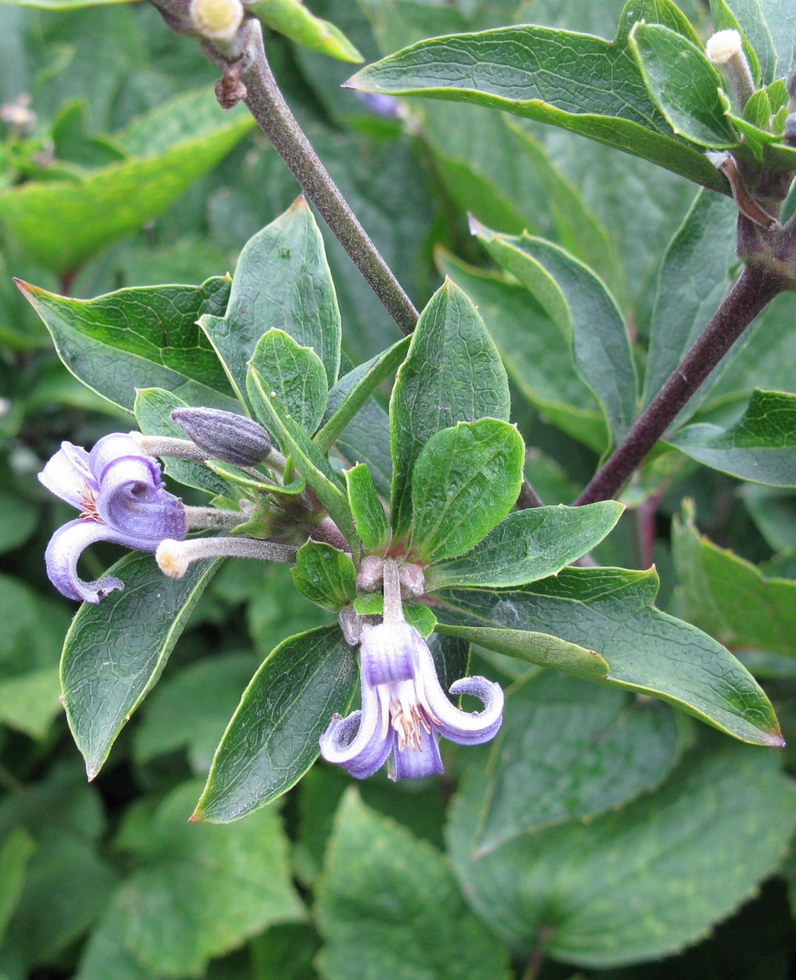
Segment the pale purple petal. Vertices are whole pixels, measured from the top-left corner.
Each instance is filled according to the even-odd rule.
[[[107,464],[101,481],[101,488],[96,500],[97,513],[104,522],[121,533],[139,542],[130,546],[143,550],[154,550],[159,542],[167,538],[177,540],[183,539],[187,532],[187,527],[184,506],[181,500],[164,489],[158,479],[153,479],[147,462],[141,458],[122,457]]]
[[[444,769],[438,746],[438,737],[435,732],[429,733],[421,727],[420,731],[421,745],[419,749],[413,748],[408,745],[402,750],[398,748],[397,738],[389,769],[389,778],[395,781],[406,778],[420,778],[431,775],[443,773]]]
[[[478,697],[485,707],[479,712],[465,712],[451,703],[439,684],[432,655],[426,644],[415,646],[418,659],[416,684],[420,698],[427,708],[436,729],[447,739],[463,744],[477,744],[492,739],[501,726],[504,698],[500,685],[478,676],[465,678],[455,682],[450,689],[452,695],[466,693]]]
[[[384,730],[380,700],[375,689],[363,679],[362,688],[362,710],[353,712],[344,718],[335,715],[319,741],[321,754],[326,761],[343,766],[353,776],[360,779],[367,778],[383,765],[392,747],[391,733]]]
[[[102,483],[107,469],[110,465],[125,459],[138,460],[146,466],[150,473],[150,482],[156,487],[162,485],[160,465],[155,458],[143,452],[137,442],[131,435],[122,433],[111,433],[98,441],[94,446],[88,456],[90,468],[97,482]]]
[[[408,680],[413,677],[415,660],[413,648],[417,631],[406,623],[394,624],[381,623],[376,625],[364,625],[362,629],[362,639],[360,651],[360,662],[363,681],[375,685]]]
[[[84,549],[96,541],[106,541],[129,546],[129,542],[104,525],[94,521],[76,519],[60,527],[51,538],[45,553],[47,573],[53,585],[67,598],[96,603],[112,590],[124,588],[123,583],[118,578],[108,577],[90,582],[81,580],[77,572],[78,561]]]
[[[39,480],[48,490],[78,509],[84,508],[87,486],[96,491],[97,485],[88,466],[88,453],[83,449],[68,442],[63,442],[60,449],[52,456],[38,476]]]

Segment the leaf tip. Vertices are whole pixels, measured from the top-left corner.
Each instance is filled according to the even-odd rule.
[[[361,88],[362,82],[362,78],[365,73],[364,69],[357,72],[340,85],[341,88],[360,90],[364,90]]]
[[[201,822],[204,820],[204,816],[201,810],[201,801],[195,809],[188,819],[187,823],[192,823]]]
[[[88,782],[92,782],[97,777],[103,764],[89,761],[86,761],[86,773]]]
[[[479,236],[488,236],[491,230],[479,220],[472,212],[468,212],[467,215],[469,231],[472,235]]]
[[[295,199],[287,210],[286,214],[291,214],[308,210],[308,204],[305,195],[301,192]]]

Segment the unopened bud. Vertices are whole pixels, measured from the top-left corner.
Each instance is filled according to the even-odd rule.
[[[783,138],[785,142],[792,146],[796,146],[796,111],[786,117]]]
[[[401,585],[401,592],[404,597],[418,598],[424,594],[426,589],[425,577],[421,567],[417,565],[409,563],[400,567],[399,572],[399,578]]]
[[[271,453],[271,440],[265,429],[256,422],[244,416],[221,410],[209,408],[186,408],[174,409],[170,417],[181,426],[195,444],[211,458],[241,466],[254,466],[264,461]]]
[[[244,14],[244,10],[241,0],[191,0],[189,11],[191,19],[197,31],[208,40],[227,44],[235,37],[241,25]]]
[[[754,82],[751,71],[743,50],[743,41],[739,31],[732,29],[719,31],[710,37],[706,44],[706,54],[713,64],[720,65],[726,77],[731,94],[742,109],[755,90]]]
[[[358,590],[367,591],[374,591],[381,586],[383,579],[383,560],[377,556],[371,555],[362,559],[358,569],[356,582]]]
[[[179,579],[183,577],[190,563],[190,559],[183,549],[183,542],[171,539],[163,539],[156,550],[156,561],[162,572],[169,577]]]

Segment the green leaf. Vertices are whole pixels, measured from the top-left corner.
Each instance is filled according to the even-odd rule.
[[[796,395],[755,389],[743,417],[728,430],[708,423],[692,424],[681,430],[669,441],[678,449],[702,464],[748,481],[776,486],[796,486]]]
[[[262,335],[255,348],[250,363],[251,367],[257,371],[265,384],[270,386],[272,400],[280,402],[284,411],[309,433],[315,432],[323,417],[328,397],[328,383],[323,363],[311,348],[302,347],[288,334],[281,330],[273,329]]]
[[[335,611],[351,603],[356,594],[356,567],[349,555],[327,543],[308,539],[299,549],[296,558],[296,563],[291,569],[291,575],[296,588],[309,599],[322,607]]]
[[[195,322],[202,314],[222,310],[229,294],[229,281],[215,277],[200,286],[165,286],[124,289],[88,301],[64,297],[25,283],[19,283],[21,290],[47,326],[59,355],[69,370],[83,383],[120,407],[132,412],[137,388],[159,387],[174,393],[190,404],[239,410],[220,362]]]
[[[437,564],[426,571],[427,590],[431,591],[436,589],[463,586],[479,586],[502,587],[525,584],[557,573],[597,545],[614,527],[623,511],[623,506],[615,501],[606,501],[579,507],[552,506],[529,509],[512,513],[496,527],[469,553],[455,560]]]
[[[14,6],[32,7],[50,10],[72,10],[89,6],[93,6],[128,2],[128,0],[3,0]]]
[[[334,625],[313,630],[285,640],[268,656],[252,679],[218,747],[207,783],[196,809],[195,818],[217,823],[234,821],[272,801],[292,787],[311,766],[319,754],[318,740],[335,712],[343,713],[350,703],[357,683],[356,657]]]
[[[61,666],[63,701],[72,734],[85,760],[89,778],[93,779],[102,767],[119,732],[157,680],[196,603],[220,562],[195,562],[180,581],[165,577],[149,554],[133,553],[121,559],[108,571],[126,583],[123,590],[113,592],[97,605],[83,604],[77,612],[64,642]],[[113,637],[113,655],[109,658],[108,637]]]
[[[469,266],[446,253],[438,252],[437,259],[440,269],[471,297],[483,315],[511,379],[519,391],[555,425],[599,453],[604,448],[607,438],[605,422],[595,397],[575,370],[570,343],[526,288]]]
[[[432,610],[421,603],[405,602],[402,605],[404,617],[408,623],[419,631],[421,635],[427,638],[433,633],[437,623],[437,619]],[[384,610],[384,598],[382,592],[359,595],[354,601],[354,609],[361,615],[382,615]]]
[[[428,562],[457,557],[473,547],[508,514],[516,502],[522,482],[525,447],[517,429],[505,422],[493,419],[481,419],[471,423],[462,423],[435,433],[424,446],[414,465],[411,490],[413,511],[409,552],[417,560]]]
[[[171,419],[171,412],[178,407],[187,407],[187,403],[171,392],[158,388],[144,388],[137,391],[134,406],[135,415],[140,431],[146,435],[172,437],[186,439],[186,434],[180,425]],[[202,463],[165,456],[161,458],[165,472],[183,485],[195,488],[214,496],[228,492],[228,486]]]
[[[659,702],[641,700],[623,691],[594,688],[573,678],[543,670],[519,681],[508,690],[503,726],[492,747],[480,791],[482,798],[480,820],[471,845],[479,857],[512,839],[575,819],[589,820],[659,786],[663,782],[689,742],[690,727],[678,722],[678,716]]]
[[[786,77],[796,61],[796,14],[788,0],[766,0],[760,5],[778,57],[778,64],[777,73],[779,77]]]
[[[653,607],[659,581],[654,570],[642,572],[605,568],[565,568],[556,576],[521,588],[486,591],[473,589],[436,593],[434,610],[440,621],[439,630],[518,657],[669,701],[703,721],[739,739],[761,745],[782,745],[778,722],[768,699],[745,668],[720,644],[696,628]],[[572,663],[554,661],[559,641],[580,646],[583,656]],[[589,651],[606,667],[603,675],[595,668],[589,676],[582,667]],[[548,638],[549,650],[539,646],[540,635]]]
[[[507,976],[507,955],[502,947],[468,909],[441,854],[430,845],[413,837],[404,827],[364,806],[354,788],[348,790],[338,811],[318,895],[319,924],[327,943],[322,955],[324,975],[331,980],[349,980],[353,962],[360,978],[388,976],[394,980],[416,980],[423,976],[439,980],[480,980]]]
[[[412,337],[408,355],[398,372],[390,403],[391,444],[394,469],[392,491],[392,525],[397,536],[407,534],[411,518],[411,488],[412,468],[424,445],[433,434],[458,423],[486,417],[508,420],[509,412],[508,380],[498,353],[477,311],[467,296],[450,281],[446,281],[422,312]]]
[[[794,824],[795,787],[780,773],[778,756],[711,737],[687,755],[662,787],[617,810],[587,821],[576,820],[515,839],[480,857],[472,853],[484,790],[482,774],[474,770],[454,802],[448,837],[453,866],[476,912],[519,954],[535,947],[556,960],[597,969],[643,961],[670,954],[701,938],[714,923],[732,913],[779,864]]]
[[[365,59],[346,36],[333,24],[314,15],[306,8],[301,0],[256,0],[248,5],[248,10],[269,27],[306,47],[348,62],[361,62]]]
[[[85,951],[78,976],[83,980],[117,977],[116,962],[141,973],[122,973],[123,980],[168,976],[202,975],[210,959],[233,950],[271,924],[303,919],[302,905],[291,883],[287,854],[288,844],[275,808],[267,809],[232,829],[185,823],[200,784],[181,783],[155,810],[147,799],[129,813],[116,847],[129,851],[140,865],[118,888]]]
[[[508,236],[496,233],[479,224],[471,223],[471,229],[497,263],[527,287],[570,343],[576,370],[598,399],[615,441],[619,441],[631,425],[636,413],[636,375],[627,327],[623,315],[603,283],[592,271],[562,249],[549,242],[526,235]]]
[[[637,19],[664,24],[694,39],[693,29],[676,6],[663,0],[631,1],[626,4],[614,43],[590,35],[535,26],[511,26],[469,34],[457,34],[422,41],[364,68],[345,84],[361,90],[394,94],[416,94],[486,105],[567,129],[649,160],[717,190],[726,191],[724,180],[698,150],[675,137],[668,123],[651,100],[628,48],[628,32]]]
[[[399,366],[406,356],[410,341],[408,337],[393,345],[381,354],[354,369],[338,381],[330,393],[323,427],[315,434],[314,441],[322,452],[328,451],[351,420],[364,405],[378,386]]]
[[[788,551],[796,553],[796,497],[792,490],[769,487],[757,484],[746,484],[741,488],[740,495],[756,526],[774,552]]]
[[[324,364],[329,385],[335,382],[339,368],[341,331],[340,314],[320,232],[313,215],[303,197],[299,197],[287,211],[249,240],[240,253],[225,316],[203,317],[200,324],[225,366],[232,384],[241,400],[245,402],[247,365],[262,335],[275,328],[286,332],[301,346],[312,348]]]
[[[48,967],[79,940],[103,911],[117,879],[117,873],[99,852],[99,840],[105,828],[103,805],[98,792],[86,784],[76,760],[74,764],[54,764],[43,781],[25,784],[5,794],[0,807],[0,840],[23,829],[35,841],[35,850],[30,857],[24,883],[11,917],[4,941],[4,951],[12,952],[19,962],[23,975],[33,973],[36,966]]]
[[[213,109],[215,124],[209,132],[202,119],[195,132],[181,132],[177,141],[153,154],[112,164],[93,170],[77,181],[32,181],[0,191],[0,223],[38,263],[59,274],[74,270],[101,249],[117,239],[139,228],[162,212],[198,179],[227,155],[253,125],[252,118],[243,112],[225,117],[217,106]],[[181,97],[176,100],[178,111],[182,114],[183,106]],[[203,99],[212,107],[212,96],[207,92]],[[162,116],[169,116],[167,105]]]
[[[57,668],[58,651],[69,620],[62,606],[41,599],[19,579],[0,574],[0,619],[7,624],[0,635],[0,722],[35,739],[43,739],[56,716],[60,714]]]
[[[4,836],[0,845],[0,941],[5,934],[7,926],[21,893],[24,884],[27,868],[31,857],[36,848],[35,842],[27,831],[22,827],[18,827]]]
[[[683,223],[668,246],[661,266],[650,332],[649,353],[644,383],[643,403],[647,405],[679,364],[683,356],[702,331],[732,283],[730,271],[735,262],[737,208],[731,199],[702,190],[697,196]],[[694,410],[702,399],[698,397],[689,404],[689,411]]]
[[[661,25],[638,23],[630,34],[630,46],[652,99],[669,122],[676,134],[702,146],[713,148],[731,147],[739,143],[739,137],[726,118],[724,104],[719,94],[723,80],[701,48],[680,34]]]
[[[699,534],[694,522],[693,508],[686,508],[684,522],[674,521],[672,545],[679,580],[684,614],[697,625],[731,647],[749,647],[796,656],[796,580],[765,577],[757,567],[728,550],[723,549]]]
[[[346,495],[340,487],[338,477],[332,469],[326,457],[321,454],[308,435],[283,409],[277,399],[271,397],[271,386],[258,372],[254,364],[248,370],[247,387],[248,396],[258,415],[272,434],[276,436],[284,452],[292,457],[298,471],[312,488],[354,550],[359,544]]]
[[[260,660],[253,653],[239,654],[223,653],[191,664],[160,683],[147,700],[142,717],[133,734],[133,755],[137,764],[145,764],[165,754],[185,750],[194,773],[205,776],[209,770],[214,752],[228,721]]]
[[[351,469],[344,471],[347,486],[349,503],[357,531],[365,549],[370,552],[383,551],[389,543],[391,537],[390,526],[382,504],[377,494],[371,473],[367,465],[360,463]]]

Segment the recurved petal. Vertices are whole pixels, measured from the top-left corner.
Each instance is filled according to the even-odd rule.
[[[421,745],[418,750],[407,746],[401,751],[396,744],[389,769],[389,778],[395,781],[406,778],[420,778],[431,775],[443,773],[444,769],[438,746],[438,735],[434,732],[429,733],[424,729],[420,729]]]
[[[52,456],[38,476],[39,480],[48,490],[78,509],[82,509],[85,503],[84,496],[87,486],[96,491],[97,486],[88,464],[89,454],[82,448],[67,442],[63,442],[60,449]]]
[[[111,577],[89,582],[82,581],[77,572],[77,566],[81,553],[92,543],[103,540],[125,545],[130,543],[99,522],[76,519],[64,525],[55,532],[45,552],[47,574],[54,586],[65,596],[71,599],[97,603],[110,592],[125,587],[119,579]]]
[[[382,729],[380,704],[376,691],[363,680],[362,691],[362,710],[354,712],[345,717],[334,716],[319,742],[322,758],[331,763],[341,765],[355,778],[364,779],[376,772],[384,763],[392,748],[393,735],[391,731],[385,735]]]
[[[453,705],[439,684],[432,655],[425,643],[422,648],[417,648],[419,663],[416,685],[418,694],[434,721],[434,726],[440,734],[452,741],[464,744],[477,744],[490,740],[498,731],[502,723],[504,696],[500,685],[480,676],[467,677],[456,681],[450,688],[450,695],[469,694],[481,699],[484,709],[476,712],[466,712]]]
[[[156,487],[161,484],[161,467],[155,458],[143,452],[137,442],[131,435],[124,433],[112,433],[100,439],[93,447],[88,457],[89,465],[96,481],[101,485],[104,479],[108,467],[122,460],[139,460],[149,471],[148,481]]]
[[[154,550],[160,542],[166,538],[180,540],[186,536],[187,528],[184,505],[180,499],[163,489],[159,480],[153,481],[148,465],[144,460],[126,457],[111,461],[105,469],[96,503],[97,512],[102,520],[117,531],[137,541],[133,546],[143,550]]]

